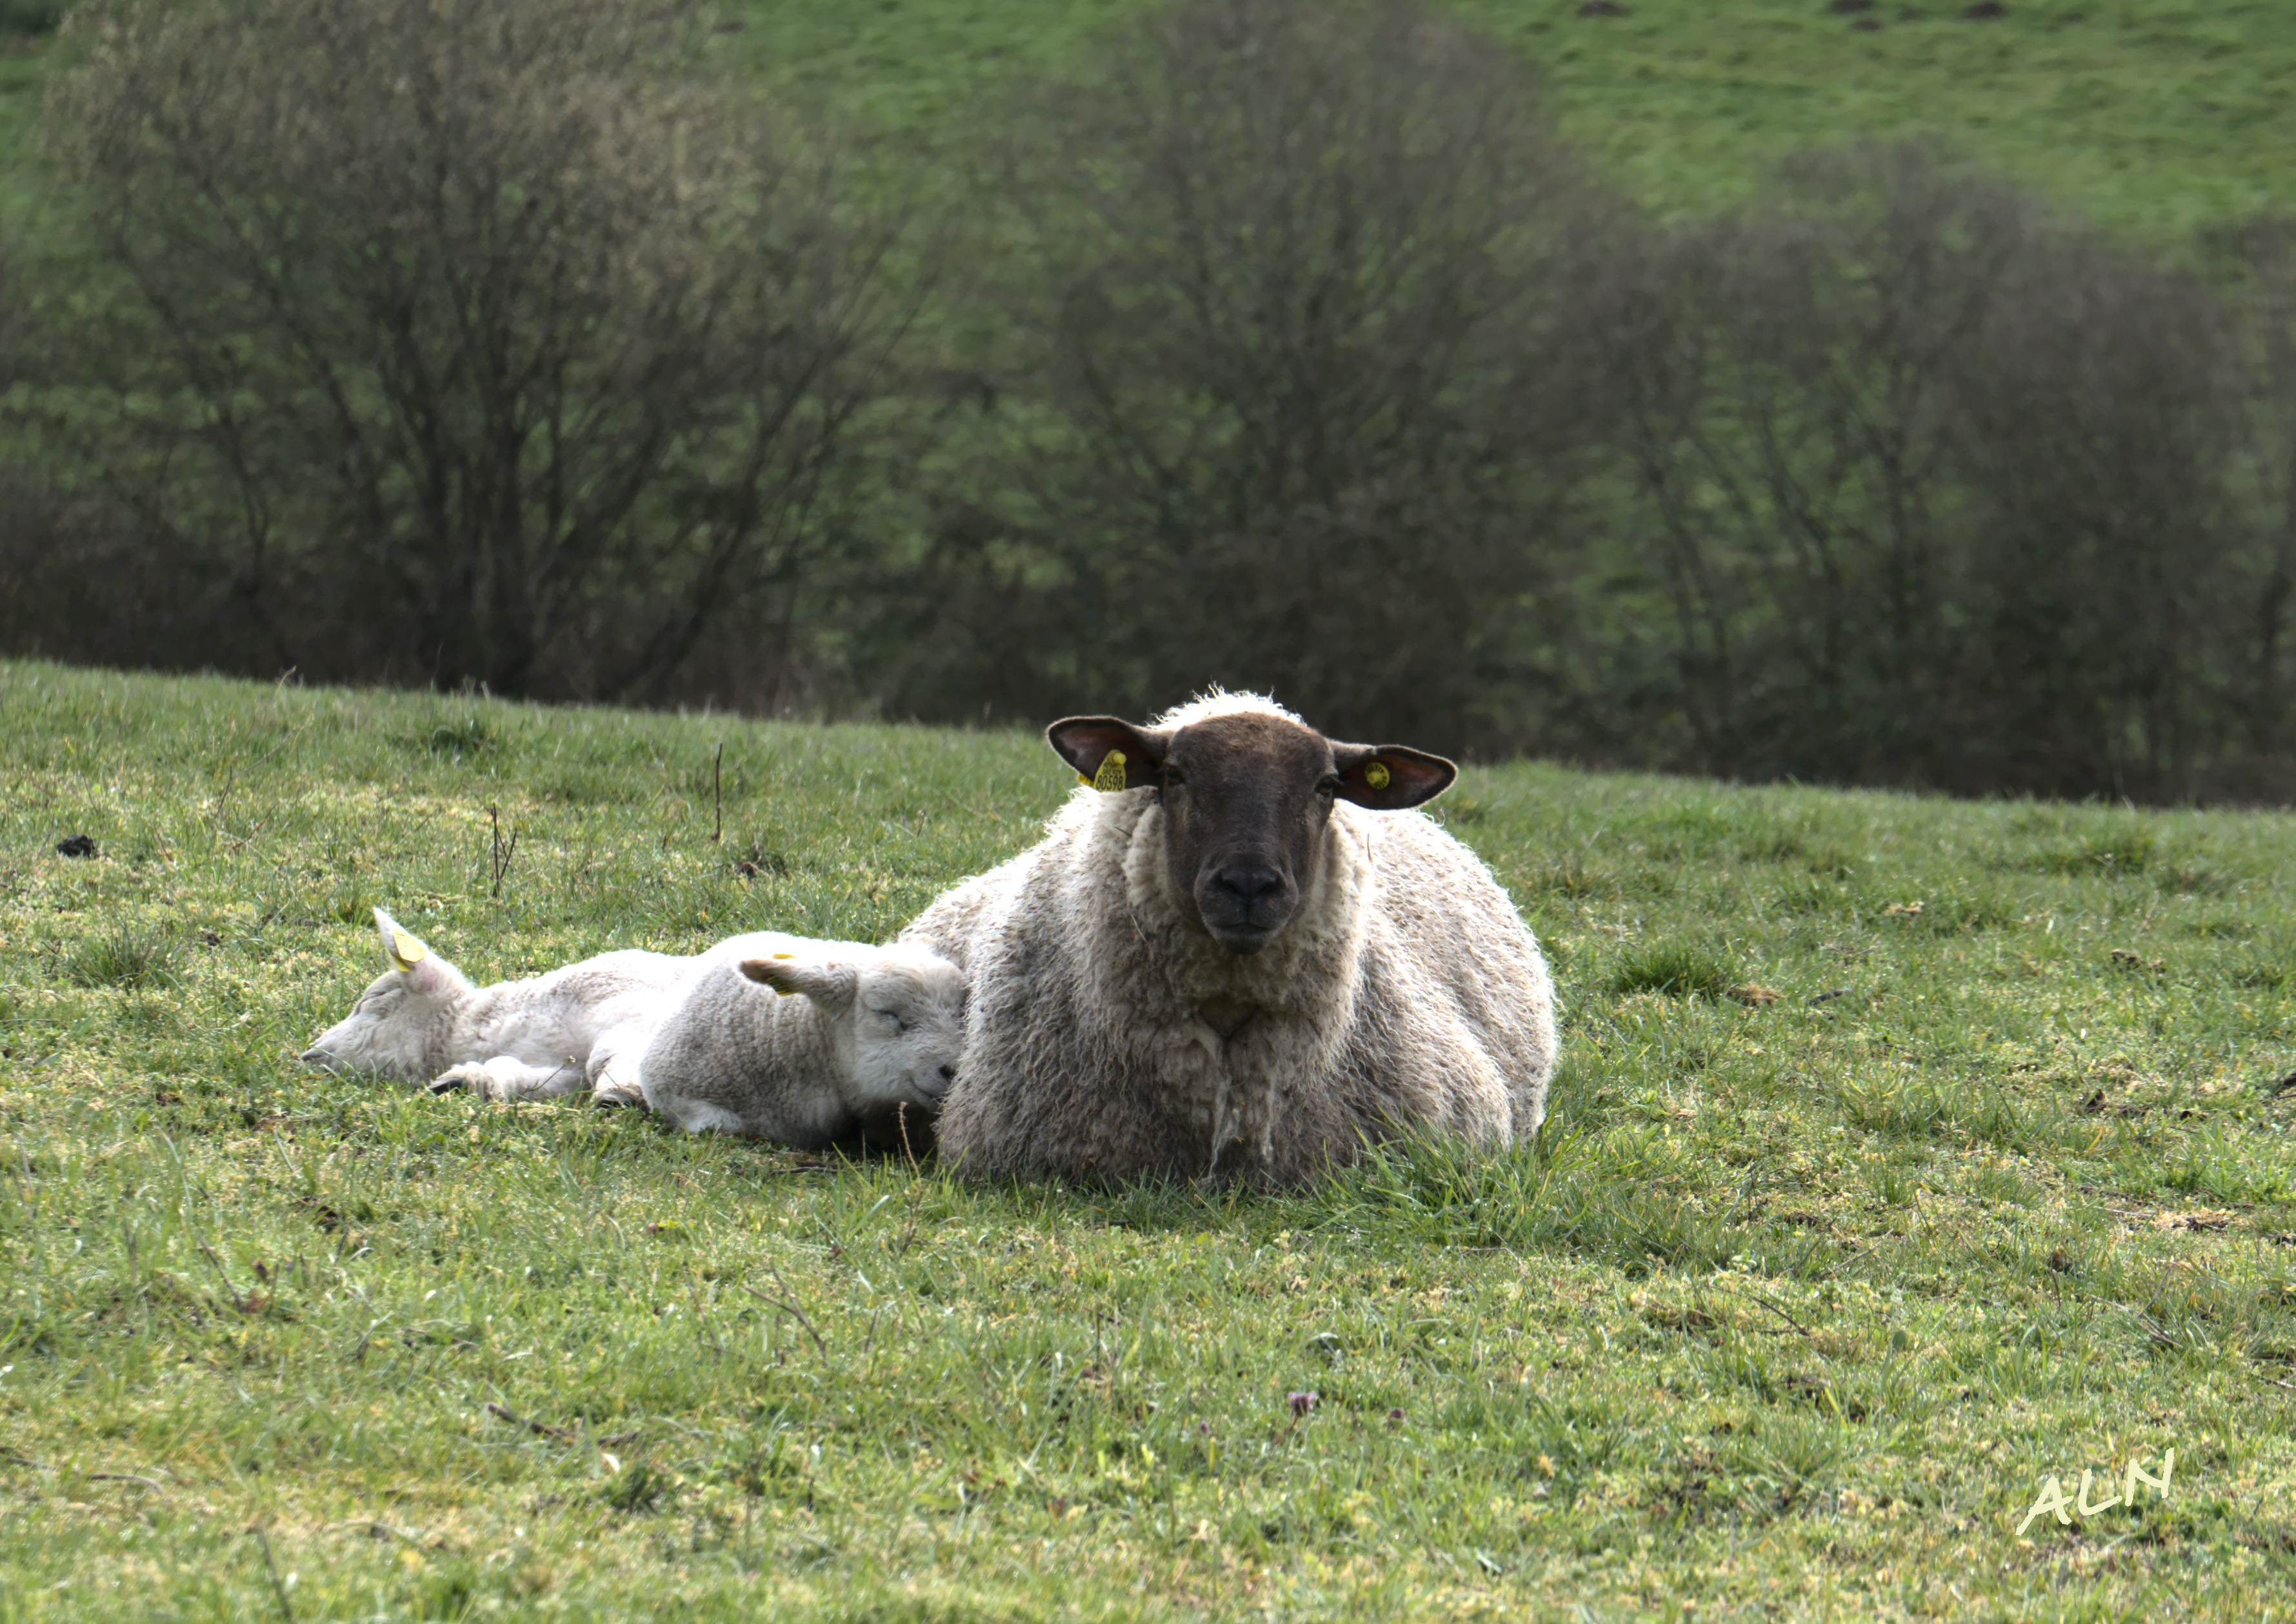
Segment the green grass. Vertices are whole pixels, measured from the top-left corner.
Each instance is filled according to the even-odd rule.
[[[2296,1095],[2274,1091],[2296,1047],[2296,819],[1731,787],[1521,766],[1468,771],[1443,816],[1490,860],[1550,947],[1567,1013],[1546,1150],[1469,1162],[1438,1145],[1398,1148],[1291,1197],[976,1185],[906,1161],[831,1162],[572,1105],[486,1106],[299,1070],[291,1056],[378,968],[366,909],[379,901],[481,979],[521,973],[614,945],[688,948],[751,926],[882,938],[947,883],[1025,844],[1068,777],[1028,735],[782,725],[85,673],[0,664],[0,1620],[695,1616],[853,1619],[1587,1617],[2256,1616],[2294,1608]],[[2112,1478],[2177,1450],[2169,1495],[2016,1533],[2046,1476]],[[490,808],[520,834],[499,900],[490,895]],[[721,840],[710,765],[726,746]]]
[[[1628,192],[1668,210],[1696,214],[1746,194],[1784,157],[1860,135],[1943,131],[1985,161],[2088,217],[2167,239],[2199,225],[2296,204],[2296,9],[2273,0],[2012,0],[2006,18],[1977,23],[1960,17],[1966,0],[1915,0],[1923,18],[1906,20],[1903,0],[1881,0],[1869,16],[1885,26],[1861,33],[1819,0],[1633,0],[1627,18],[1578,18],[1576,0],[1458,0],[1456,12],[1524,53],[1550,76],[1563,129]],[[826,99],[865,126],[902,139],[939,136],[997,103],[1012,77],[1055,69],[1087,47],[1096,30],[1146,9],[1133,0],[750,0],[726,8],[744,26],[724,48]]]
[[[1697,213],[1747,194],[1783,157],[1859,135],[1944,131],[1978,157],[2069,208],[2167,241],[2194,226],[2296,204],[2296,8],[2273,0],[2014,0],[2006,17],[1985,23],[1963,21],[1964,0],[1915,0],[1923,17],[1906,20],[1903,0],[1878,0],[1879,32],[1858,32],[1819,0],[1633,0],[1627,18],[1578,18],[1575,0],[1459,0],[1457,12],[1537,62],[1551,78],[1564,130],[1630,193],[1669,211]],[[1100,31],[1146,9],[1134,0],[726,0],[718,49],[732,62],[830,105],[899,170],[914,174],[915,144],[939,149],[995,116],[1016,80],[1072,62]],[[0,52],[0,172],[17,174],[0,199],[20,194],[52,45],[36,37]]]

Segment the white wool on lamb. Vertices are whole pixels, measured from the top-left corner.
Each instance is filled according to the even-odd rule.
[[[806,1149],[887,1122],[908,1107],[922,1132],[955,1073],[964,1036],[966,980],[955,964],[919,944],[881,947],[760,933],[731,939],[710,950],[651,1030],[636,1071],[646,1104],[692,1131],[709,1129],[785,1140]]]
[[[374,1071],[446,1092],[463,1088],[492,1100],[562,1095],[586,1087],[601,1103],[647,1103],[692,1131],[713,1128],[815,1145],[872,1126],[905,1106],[928,1115],[947,1086],[962,1048],[966,985],[955,965],[917,946],[827,942],[770,932],[734,937],[698,956],[614,951],[531,979],[480,988],[381,909],[374,910],[390,968],[364,992],[350,1015],[317,1038],[301,1059],[324,1070]]]
[[[389,968],[363,992],[348,1016],[316,1038],[301,1060],[328,1070],[374,1072],[441,1091],[463,1087],[492,1099],[554,1096],[591,1089],[618,1098],[624,1093],[612,1070],[649,1029],[661,995],[676,987],[694,964],[690,957],[636,950],[613,951],[527,980],[476,988],[460,971],[378,907],[373,910]]]

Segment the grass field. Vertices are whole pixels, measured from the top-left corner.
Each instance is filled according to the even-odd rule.
[[[2285,1616],[2295,1608],[2296,1095],[2274,1092],[2296,1048],[2296,817],[1912,800],[1510,767],[1472,770],[1439,806],[1505,879],[1552,952],[1569,1014],[1548,1144],[1475,1165],[1422,1146],[1291,1197],[973,1185],[898,1159],[860,1165],[674,1132],[640,1114],[478,1104],[299,1070],[291,1056],[379,967],[366,910],[380,901],[482,979],[625,944],[686,948],[750,926],[881,938],[945,884],[1026,843],[1067,776],[1027,735],[784,726],[11,666],[0,684],[0,1620],[692,1616],[822,1618]],[[2094,1505],[2176,1451],[2167,1493],[2019,1529],[2052,1474]],[[493,896],[494,813],[518,843]]]
[[[1746,193],[1783,157],[1858,135],[1943,131],[1987,162],[2098,220],[2161,236],[2265,209],[2296,209],[2296,9],[2273,0],[2016,0],[2001,20],[1967,21],[1960,0],[1882,0],[1859,17],[1832,14],[1825,0],[1633,0],[1627,17],[1578,17],[1577,0],[1460,0],[1456,12],[1526,54],[1551,77],[1564,130],[1632,193],[1666,209],[1696,213]],[[859,7],[837,0],[752,0],[727,12],[748,25],[727,45],[767,70],[775,62],[868,127],[898,132],[936,131],[976,109],[990,116],[1009,77],[1055,67],[1086,47],[1096,30],[1144,8],[1119,0],[890,0]]]
[[[2005,18],[1970,22],[1960,0],[1882,0],[1857,17],[1833,14],[1826,0],[1633,0],[1627,17],[1579,18],[1576,0],[1459,0],[1457,12],[1536,61],[1551,78],[1564,129],[1632,193],[1670,211],[1698,212],[1748,193],[1773,164],[1793,152],[1859,135],[1944,131],[1985,161],[2096,219],[2158,237],[2263,209],[2296,210],[2296,10],[2279,0],[2012,0]],[[918,142],[931,149],[987,122],[1020,79],[1072,62],[1099,31],[1145,9],[1138,0],[726,0],[720,49],[733,61],[827,103],[901,165]],[[0,57],[0,201],[20,197],[51,45],[35,40]]]

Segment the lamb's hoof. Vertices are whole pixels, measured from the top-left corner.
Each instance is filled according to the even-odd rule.
[[[592,1095],[591,1103],[595,1107],[624,1109],[642,1106],[644,1103],[642,1096],[603,1092]]]
[[[486,1076],[481,1067],[457,1066],[442,1074],[425,1087],[431,1095],[444,1095],[467,1090],[482,1097],[485,1094]]]

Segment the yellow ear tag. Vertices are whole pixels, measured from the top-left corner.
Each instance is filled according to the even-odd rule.
[[[1382,790],[1388,787],[1391,780],[1390,771],[1384,763],[1374,760],[1365,768],[1365,780],[1373,790]]]
[[[394,927],[391,932],[390,954],[396,967],[402,971],[411,970],[414,964],[427,956],[427,948],[403,930]]]
[[[1126,756],[1121,750],[1111,750],[1103,759],[1091,782],[1095,790],[1106,792],[1123,791],[1127,787]]]

